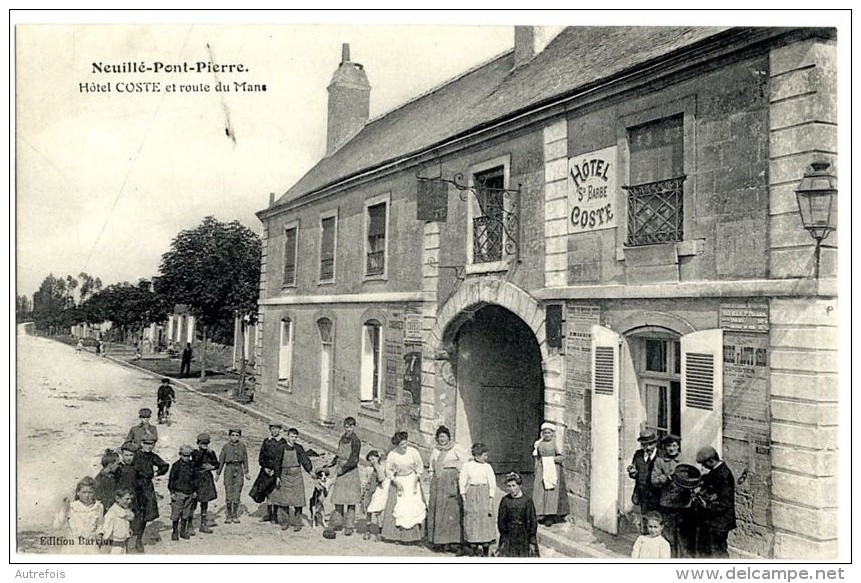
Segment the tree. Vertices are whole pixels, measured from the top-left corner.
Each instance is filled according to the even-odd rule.
[[[149,324],[163,321],[169,313],[169,306],[164,299],[152,290],[150,281],[142,280],[135,286],[126,282],[109,286],[91,296],[81,304],[79,311],[83,320],[95,324],[108,320],[125,335],[132,334],[137,338]]]
[[[67,308],[74,307],[73,289],[69,288],[66,279],[55,277],[50,273],[43,281],[39,289],[33,296],[33,318],[37,329],[44,330],[51,334],[55,334],[70,324]]]
[[[16,322],[24,322],[30,320],[32,317],[32,303],[26,295],[16,295]]]
[[[171,304],[185,304],[202,325],[201,381],[205,380],[207,330],[237,315],[256,315],[260,272],[261,246],[260,238],[252,231],[238,222],[223,223],[208,215],[197,228],[180,232],[173,240],[169,251],[162,256],[160,275],[156,281],[156,291],[168,298]]]

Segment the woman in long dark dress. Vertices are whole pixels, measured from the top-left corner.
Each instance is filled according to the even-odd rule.
[[[436,432],[436,444],[431,454],[430,467],[430,491],[427,520],[428,540],[431,544],[445,548],[450,551],[456,551],[462,542],[462,511],[458,485],[460,468],[469,458],[469,454],[451,440],[450,431],[442,425]]]
[[[531,498],[522,494],[522,479],[520,475],[512,472],[506,476],[506,486],[510,493],[501,499],[498,513],[497,526],[500,534],[499,541],[498,555],[502,557],[538,557],[537,532],[538,521],[534,504]]]

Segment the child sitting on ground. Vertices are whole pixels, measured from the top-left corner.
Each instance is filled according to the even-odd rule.
[[[634,544],[631,557],[633,558],[654,559],[667,559],[671,558],[671,550],[669,542],[662,536],[663,524],[663,519],[659,512],[652,511],[645,514],[645,518],[647,525],[647,534],[641,535],[637,538]]]

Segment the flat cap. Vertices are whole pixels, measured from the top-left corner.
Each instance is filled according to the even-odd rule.
[[[696,458],[696,462],[702,464],[707,461],[712,460],[718,460],[720,459],[718,454],[714,448],[710,446],[705,446],[697,451]]]
[[[273,421],[269,423],[269,427],[271,428],[274,427],[283,428],[283,424],[279,422],[275,421]]]
[[[179,449],[180,456],[181,455],[188,455],[192,454],[193,450],[192,446],[188,445],[182,445]]]
[[[152,417],[152,413],[151,409],[147,408],[143,408],[139,410],[139,417],[146,418]]]
[[[141,439],[141,443],[148,444],[155,444],[157,440],[157,439],[151,436],[146,436]]]
[[[207,444],[210,443],[211,439],[209,434],[207,433],[202,433],[197,436],[197,443],[203,443]]]
[[[228,432],[229,435],[235,434],[240,436],[243,434],[242,433],[241,429],[235,428],[231,428]]]
[[[121,450],[135,452],[139,450],[140,449],[139,447],[136,443],[132,442],[126,442],[121,446]]]

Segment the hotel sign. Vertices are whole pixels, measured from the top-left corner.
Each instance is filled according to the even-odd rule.
[[[758,333],[769,333],[769,309],[767,304],[723,304],[720,309],[720,327],[725,330],[732,331]]]
[[[568,233],[573,234],[617,227],[617,170],[616,166],[617,154],[617,145],[593,152],[569,158],[567,182],[568,186]]]

